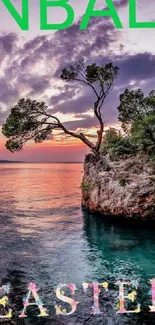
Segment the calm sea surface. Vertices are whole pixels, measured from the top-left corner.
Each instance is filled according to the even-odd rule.
[[[45,325],[58,324],[78,325],[83,324],[104,324],[108,325],[135,324],[155,324],[155,319],[154,313],[148,313],[148,306],[151,302],[149,279],[155,278],[155,230],[134,229],[120,226],[106,222],[98,216],[85,213],[81,210],[81,196],[80,185],[83,169],[82,164],[5,164],[0,166],[0,276],[2,284],[11,282],[11,289],[9,300],[14,312],[15,324],[41,324]],[[118,301],[118,286],[114,283],[119,279],[127,281],[132,280],[138,280],[139,286],[137,297],[137,301],[141,303],[142,313],[134,315],[129,314],[121,315],[116,313],[116,305]],[[64,304],[56,298],[55,289],[59,283],[76,283],[77,291],[74,297],[79,303],[77,310],[72,316],[56,316],[55,303]],[[18,320],[18,314],[22,309],[22,299],[27,291],[27,284],[34,280],[40,289],[39,293],[42,300],[49,313],[49,318],[37,318],[38,308],[30,307],[28,311],[28,318],[24,320]],[[100,308],[105,314],[101,316],[90,315],[93,302],[93,296],[90,288],[86,294],[82,290],[82,283],[84,282],[109,281],[109,290],[108,294],[101,290],[100,303]],[[70,311],[69,305],[65,305],[66,310]],[[65,295],[70,295],[67,290]],[[135,305],[130,306],[134,309]]]

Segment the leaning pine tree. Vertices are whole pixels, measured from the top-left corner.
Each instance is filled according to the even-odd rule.
[[[67,82],[78,82],[91,88],[93,93],[94,93],[95,99],[93,107],[94,112],[99,124],[99,129],[97,132],[97,139],[96,144],[92,143],[83,133],[77,133],[67,129],[56,116],[53,116],[44,102],[39,102],[35,100],[27,99],[20,99],[18,103],[11,110],[10,114],[2,128],[2,132],[8,139],[6,143],[6,148],[12,152],[18,151],[22,149],[26,142],[32,139],[37,143],[46,140],[53,131],[59,129],[64,131],[64,133],[80,140],[87,145],[96,156],[98,156],[102,140],[104,129],[104,124],[101,111],[103,107],[105,99],[113,87],[114,81],[118,74],[118,68],[111,63],[107,64],[104,66],[99,66],[95,64],[85,66],[84,62],[82,61],[62,70],[61,79]]]

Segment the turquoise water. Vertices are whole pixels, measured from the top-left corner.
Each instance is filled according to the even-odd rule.
[[[104,324],[108,325],[135,324],[155,324],[155,313],[148,313],[148,306],[151,302],[149,279],[155,278],[155,229],[139,229],[134,227],[122,226],[105,221],[103,217],[92,215],[82,211],[80,205],[81,200],[80,185],[83,168],[82,164],[11,164],[0,165],[0,279],[2,284],[11,282],[11,291],[9,297],[9,302],[13,309],[15,324],[44,324],[48,325],[55,324],[66,324],[71,325],[78,324]],[[128,314],[121,315],[116,313],[116,305],[118,301],[118,286],[114,284],[118,279],[126,281],[137,280],[139,285],[136,301],[141,303],[141,313],[132,315]],[[57,316],[54,307],[56,303],[62,303],[56,298],[55,289],[59,283],[75,283],[78,289],[74,299],[80,301],[76,311],[72,316]],[[40,289],[39,293],[42,300],[49,313],[49,318],[37,318],[38,308],[30,307],[28,311],[28,318],[20,321],[17,316],[22,309],[22,299],[27,292],[27,285],[31,281],[35,282]],[[104,311],[104,315],[96,316],[90,314],[93,303],[93,297],[91,289],[84,293],[81,286],[83,281],[88,282],[99,281],[109,281],[109,293],[101,289],[100,300],[100,309]],[[65,309],[69,310],[67,305]]]

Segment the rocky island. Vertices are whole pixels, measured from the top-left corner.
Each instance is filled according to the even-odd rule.
[[[130,90],[126,89],[124,93],[120,95],[120,104],[118,107],[118,117],[122,124],[122,132],[110,127],[103,135],[103,139],[98,157],[91,154],[87,155],[84,166],[84,175],[82,183],[82,206],[90,211],[97,212],[101,212],[103,215],[124,218],[132,220],[137,219],[143,221],[155,221],[155,92],[152,90],[146,98],[140,89],[136,90]]]
[[[2,128],[2,133],[7,137],[6,148],[12,152],[21,150],[28,140],[34,139],[35,143],[41,142],[49,138],[54,130],[59,130],[81,141],[90,148],[90,154],[86,156],[84,167],[84,175],[81,187],[82,189],[82,206],[88,210],[95,212],[100,212],[105,215],[109,216],[125,217],[129,219],[151,220],[155,220],[155,115],[155,91],[153,90],[146,96],[141,89],[126,89],[119,95],[118,117],[121,129],[110,128],[106,131],[102,109],[104,106],[105,100],[114,87],[114,83],[119,73],[119,68],[111,63],[101,66],[94,63],[86,66],[84,60],[63,69],[60,77],[65,82],[72,84],[77,83],[85,87],[89,87],[94,95],[93,112],[98,124],[95,141],[91,141],[90,137],[81,132],[81,128],[75,131],[67,129],[66,124],[61,122],[57,116],[52,115],[45,103],[29,99],[21,99],[11,110],[10,114]]]
[[[90,154],[86,156],[84,167],[84,175],[82,183],[82,206],[92,212],[101,212],[103,215],[127,218],[131,218],[145,220],[155,220],[155,165],[151,164],[146,157],[141,157],[139,156],[115,162],[111,161],[108,156],[98,162],[93,155]]]

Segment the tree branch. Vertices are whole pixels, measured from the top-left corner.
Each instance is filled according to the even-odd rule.
[[[94,144],[86,138],[84,134],[83,133],[77,134],[79,133],[75,133],[69,130],[61,123],[59,119],[54,116],[53,116],[49,114],[45,114],[46,116],[48,115],[50,119],[51,118],[54,118],[57,122],[57,124],[53,124],[55,128],[59,128],[63,130],[65,134],[67,134],[75,138],[78,138],[79,139],[89,147],[90,147],[91,150],[96,153],[96,149]],[[52,125],[52,123],[50,122],[45,122],[44,124]]]
[[[64,132],[65,133],[71,136],[79,139],[89,147],[90,147],[90,148],[93,152],[97,153],[96,150],[95,145],[86,138],[83,133],[78,134],[68,130],[62,123],[59,123],[59,126]]]

